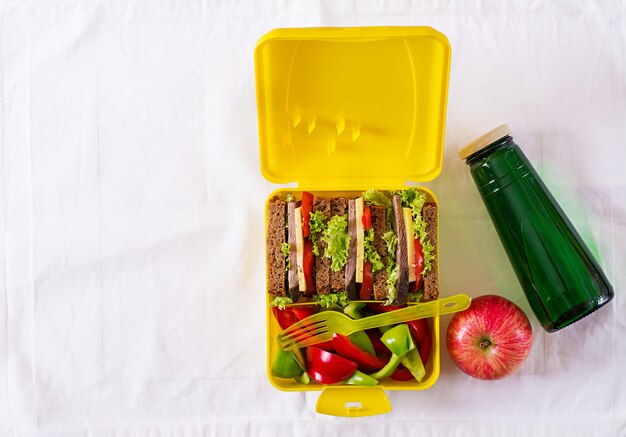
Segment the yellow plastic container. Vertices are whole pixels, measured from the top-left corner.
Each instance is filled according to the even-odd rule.
[[[299,197],[302,190],[325,196],[348,195],[355,196],[368,189],[406,189],[406,181],[422,182],[434,179],[441,172],[451,47],[444,35],[429,27],[367,27],[363,28],[306,28],[273,30],[260,39],[255,50],[255,63],[261,166],[263,177],[274,183],[298,183],[296,189],[280,189],[268,195],[268,200],[278,192],[289,191]],[[326,386],[314,383],[307,385],[271,376],[271,366],[276,350],[276,338],[281,330],[267,306],[267,368],[269,381],[277,388],[286,391],[303,391],[322,390],[316,409],[319,413],[356,417],[390,412],[391,406],[384,390],[423,390],[433,385],[439,377],[440,341],[438,316],[430,320],[433,345],[423,382],[400,382],[386,379],[376,387]],[[437,202],[435,194],[424,188],[432,201]]]

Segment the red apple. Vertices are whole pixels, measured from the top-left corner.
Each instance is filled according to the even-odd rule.
[[[473,299],[469,308],[454,315],[451,320],[447,332],[446,341],[449,354],[453,361],[461,370],[469,375],[479,379],[488,380],[500,379],[516,371],[526,359],[531,349],[532,343],[532,330],[529,320],[523,311],[512,302],[500,296],[494,295],[486,295]]]

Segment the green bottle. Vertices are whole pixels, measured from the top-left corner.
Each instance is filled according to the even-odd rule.
[[[544,329],[549,332],[554,332],[579,320],[609,302],[615,296],[612,287],[596,260],[520,148],[513,140],[508,125],[502,125],[470,144],[459,153],[469,166],[473,178],[532,309]]]

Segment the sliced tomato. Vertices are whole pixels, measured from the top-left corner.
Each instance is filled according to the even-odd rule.
[[[371,210],[369,206],[364,206],[363,211],[362,222],[364,229],[364,230],[368,230],[372,228],[371,219]]]
[[[373,282],[372,265],[370,261],[364,261],[363,268],[363,280],[360,291],[360,299],[365,300],[370,300],[372,296],[373,286]]]
[[[315,291],[315,282],[313,279],[313,268],[314,262],[313,245],[309,238],[304,239],[303,252],[303,272],[306,284],[306,294],[313,294]]]
[[[423,277],[422,275],[424,266],[424,262],[423,249],[421,244],[418,238],[414,238],[414,249],[415,267],[416,281],[411,284],[411,291],[417,291],[423,288]]]
[[[313,206],[313,202],[314,196],[309,192],[302,192],[301,214],[303,223],[302,224],[303,236],[308,237],[310,233],[310,214],[312,210]]]

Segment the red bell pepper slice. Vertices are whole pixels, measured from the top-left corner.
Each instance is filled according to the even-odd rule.
[[[430,354],[432,346],[432,340],[427,319],[420,319],[407,322],[410,331],[419,351],[420,357],[424,366],[427,364]]]
[[[313,245],[309,238],[305,238],[303,246],[303,272],[306,284],[307,289],[306,294],[313,294],[315,291],[315,282],[313,279],[313,268],[314,262]]]
[[[390,352],[388,348],[384,344],[380,338],[380,333],[378,329],[374,328],[373,329],[369,329],[365,331],[369,338],[376,353],[378,357],[387,358],[390,356]]]
[[[398,367],[391,376],[392,379],[399,381],[408,381],[412,379],[414,379],[414,377],[408,369],[401,364]]]
[[[272,311],[281,328],[284,330],[288,328],[298,321],[303,319],[317,312],[317,309],[309,306],[299,306],[295,307],[289,307],[282,310],[277,307],[272,307]]]
[[[302,224],[303,237],[308,237],[310,233],[310,214],[313,207],[313,203],[314,195],[306,191],[302,193],[301,214],[303,223]]]
[[[340,356],[358,364],[358,369],[364,372],[375,372],[383,368],[388,361],[366,352],[351,342],[349,337],[340,334],[334,333],[332,342],[336,352]]]
[[[323,350],[313,346],[309,346],[307,350],[306,364],[307,372],[312,379],[323,384],[333,384],[344,381],[352,376],[357,369],[358,365],[354,362],[346,359],[340,356]]]
[[[371,219],[371,210],[369,206],[364,206],[363,210],[362,221],[363,226],[364,230],[368,230],[372,228]]]
[[[371,299],[373,288],[373,282],[372,265],[370,261],[364,261],[363,266],[363,279],[360,290],[359,295],[361,300],[367,300]]]
[[[288,328],[295,323],[317,312],[316,307],[306,306],[295,306],[291,307],[288,307],[282,310],[277,307],[272,307],[272,311],[279,324],[280,327],[284,330]],[[331,339],[327,342],[316,344],[316,347],[329,351],[335,350]]]

